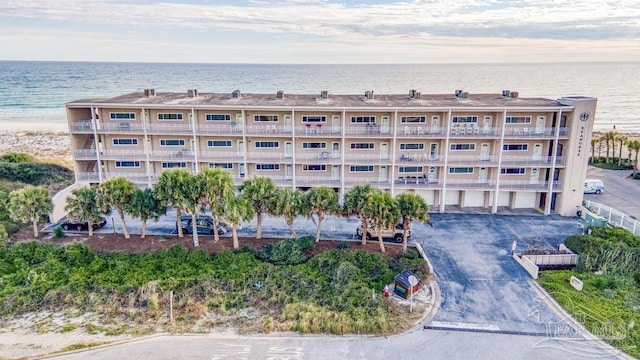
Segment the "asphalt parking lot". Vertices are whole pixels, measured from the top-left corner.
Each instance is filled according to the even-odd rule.
[[[587,178],[590,178],[603,180],[605,187],[605,191],[601,194],[585,194],[584,199],[604,204],[630,216],[640,219],[640,180],[634,180],[628,177],[633,172],[630,170],[607,170],[589,166],[587,173]]]

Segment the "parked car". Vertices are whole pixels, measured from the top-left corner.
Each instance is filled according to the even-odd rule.
[[[404,227],[402,223],[397,223],[394,228],[386,228],[382,229],[382,234],[383,240],[392,240],[398,243],[402,243],[403,239],[403,235]],[[377,235],[372,225],[367,230],[366,236],[367,240],[373,239],[377,239]],[[361,237],[362,235],[362,230],[359,226],[356,231],[356,236]],[[412,237],[411,236],[411,229],[408,233],[408,238]]]
[[[600,194],[600,193],[604,192],[604,185],[602,180],[596,179],[587,179],[585,180],[584,189],[584,194]]]
[[[79,222],[68,220],[59,225],[65,230],[88,231],[88,222]],[[93,230],[101,228],[105,226],[107,222],[105,218],[101,218],[101,220],[93,223],[92,226]]]
[[[197,233],[203,235],[213,235],[214,222],[212,217],[208,215],[198,215],[196,218]],[[188,234],[192,234],[193,229],[192,224],[192,215],[184,215],[181,217],[183,233]],[[225,222],[219,221],[217,229],[219,235],[223,235],[227,233],[229,227]],[[178,228],[176,221],[176,232]]]

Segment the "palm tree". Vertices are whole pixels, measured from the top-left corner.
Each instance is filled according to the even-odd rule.
[[[229,198],[234,197],[235,189],[230,173],[219,168],[206,168],[198,175],[202,178],[204,190],[204,203],[211,211],[214,223],[214,229],[218,229],[219,220]],[[214,231],[214,241],[219,241],[219,236],[218,231]]]
[[[360,184],[354,186],[352,189],[345,193],[344,198],[344,213],[348,216],[356,216],[360,218],[361,222],[362,235],[361,242],[362,245],[366,245],[366,238],[367,230],[369,227],[370,220],[362,210],[363,209],[368,197],[374,190],[370,184]]]
[[[426,222],[431,225],[428,212],[429,207],[423,198],[419,195],[412,193],[402,193],[397,196],[396,199],[402,220],[403,224],[403,252],[406,252],[407,246],[407,239],[411,224],[413,220],[424,222]]]
[[[591,147],[592,153],[591,160],[591,164],[595,163],[595,154],[596,146],[600,141],[600,139],[596,137],[593,137],[591,140]]]
[[[610,149],[610,143],[614,144],[615,147],[615,140],[618,134],[618,133],[614,131],[606,132],[603,136],[603,140],[605,141],[606,149],[606,163],[610,162],[609,161]]]
[[[125,219],[125,215],[129,203],[134,193],[136,188],[134,184],[126,178],[122,176],[110,178],[100,184],[96,193],[97,201],[102,212],[106,213],[110,212],[112,208],[115,208],[118,213],[123,229],[125,239],[129,239],[130,237]]]
[[[315,241],[319,243],[320,234],[323,220],[326,215],[338,213],[338,194],[331,188],[323,186],[309,189],[305,194],[303,204],[304,212],[317,226]],[[318,219],[316,223],[314,216],[316,215]]]
[[[634,139],[633,139],[628,142],[627,147],[631,150],[635,152],[634,169],[634,173],[633,171],[634,176],[638,169],[638,155],[640,151],[640,140]]]
[[[366,198],[362,212],[370,219],[378,238],[381,252],[386,252],[381,231],[385,228],[394,228],[400,216],[399,208],[395,200],[388,192],[383,192],[376,189]]]
[[[619,134],[617,138],[616,138],[619,143],[619,149],[618,166],[621,166],[622,164],[622,153],[623,145],[627,143],[629,139],[628,137],[622,134]]]
[[[256,177],[244,181],[240,188],[241,195],[248,200],[252,204],[255,215],[257,218],[257,222],[256,239],[261,239],[262,229],[262,215],[268,211],[268,205],[275,193],[276,188],[273,182],[270,178],[260,177]]]
[[[145,238],[146,234],[146,228],[147,220],[151,219],[157,222],[160,216],[166,213],[166,208],[158,200],[154,198],[152,190],[148,188],[146,189],[136,189],[133,194],[131,200],[128,204],[127,211],[131,216],[140,218],[142,223],[141,230],[141,238]],[[91,233],[91,226],[90,231]]]
[[[9,195],[9,212],[12,219],[23,222],[32,222],[34,237],[38,237],[39,233],[38,225],[41,218],[50,213],[53,208],[52,199],[48,191],[42,188],[28,185],[20,190],[13,191]]]
[[[204,189],[204,182],[201,176],[188,174],[188,176],[184,180],[184,192],[183,196],[184,202],[183,201],[184,210],[192,216],[191,226],[192,224],[192,238],[194,247],[199,247],[199,237],[197,229],[197,214],[204,209],[201,208],[205,200]],[[217,228],[214,227],[214,233],[217,233]]]
[[[182,210],[184,207],[185,201],[185,197],[189,190],[187,187],[188,178],[192,176],[187,170],[181,169],[170,169],[162,172],[153,188],[154,197],[164,206],[170,204],[176,210],[177,220],[178,235],[181,239],[183,237],[182,220]]]
[[[87,222],[88,226],[89,236],[93,236],[93,224],[96,222],[101,221],[100,210],[96,196],[96,187],[85,187],[74,189],[69,197],[67,198],[64,210],[68,213],[68,219],[79,222]]]
[[[235,249],[239,248],[239,244],[237,232],[238,227],[241,225],[243,221],[250,221],[254,215],[254,208],[252,203],[244,197],[240,196],[234,196],[229,198],[225,207],[225,211],[222,215],[223,219],[231,226],[232,230],[233,247]]]
[[[294,239],[298,237],[293,224],[296,217],[297,217],[303,213],[303,194],[299,189],[286,188],[281,189],[277,189],[269,204],[269,213],[275,216],[284,217],[286,222],[290,229]]]

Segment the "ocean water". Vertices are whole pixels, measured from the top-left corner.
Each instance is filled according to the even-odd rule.
[[[473,93],[499,93],[504,89],[518,91],[521,97],[542,97],[554,99],[571,95],[598,97],[595,129],[603,131],[614,129],[626,132],[640,132],[640,62],[509,64],[429,64],[403,65],[289,65],[133,63],[0,61],[0,128],[6,130],[67,131],[64,104],[73,100],[95,97],[107,97],[152,87],[159,91],[184,91],[197,88],[200,92],[231,92],[238,89],[246,93],[274,93],[279,90],[289,93],[319,94],[323,89],[335,94],[358,94],[371,89],[378,93],[404,94],[413,88],[423,93],[453,93],[457,88]]]

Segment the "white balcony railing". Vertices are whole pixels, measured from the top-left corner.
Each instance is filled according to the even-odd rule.
[[[71,122],[70,128],[72,133],[92,133],[93,131],[93,127],[91,121],[80,121],[76,122]]]

